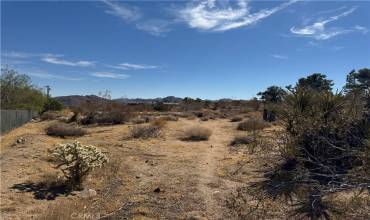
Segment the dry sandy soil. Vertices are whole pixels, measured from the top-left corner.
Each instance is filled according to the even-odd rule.
[[[224,202],[229,194],[249,178],[231,178],[239,171],[238,165],[241,160],[246,161],[245,154],[230,151],[229,144],[234,135],[243,133],[236,130],[236,123],[232,123],[225,119],[206,121],[180,119],[179,121],[169,122],[163,132],[162,137],[144,140],[128,138],[132,124],[122,125],[91,127],[87,128],[88,134],[82,137],[76,138],[80,142],[97,146],[102,149],[110,159],[109,164],[100,170],[95,172],[85,181],[84,188],[97,190],[97,196],[87,197],[81,192],[73,192],[69,194],[53,194],[52,199],[38,198],[39,189],[32,186],[41,180],[44,173],[57,173],[49,159],[47,150],[53,148],[55,144],[60,143],[71,142],[75,138],[63,138],[51,137],[45,134],[44,129],[50,122],[32,122],[12,131],[1,138],[1,210],[3,219],[94,219],[99,218],[108,219],[233,219]],[[189,142],[180,140],[185,130],[195,125],[200,125],[211,129],[213,133],[208,141]],[[13,144],[18,137],[24,137],[27,142],[19,144]],[[244,175],[247,169],[252,169],[252,165],[247,164],[243,169]],[[153,192],[158,186],[161,192]]]
[[[55,121],[31,122],[1,137],[0,165],[1,169],[1,219],[11,220],[24,219],[107,219],[214,219],[293,219],[288,213],[292,210],[285,202],[268,200],[257,204],[260,208],[247,217],[243,216],[256,206],[247,184],[259,180],[261,173],[257,171],[275,161],[264,160],[266,153],[249,154],[248,146],[230,147],[230,142],[234,137],[245,133],[236,129],[238,123],[223,119],[205,121],[184,119],[177,121],[170,121],[164,129],[160,138],[135,139],[129,138],[133,124],[85,127],[87,134],[78,138],[64,138],[52,137],[45,134],[45,128]],[[71,142],[75,140],[100,147],[110,160],[103,168],[95,170],[84,182],[85,191],[75,191],[71,192],[58,188],[51,190],[46,190],[38,184],[51,175],[62,175],[55,167],[47,150],[54,148],[55,144]],[[192,126],[208,127],[213,133],[208,141],[191,142],[182,140],[185,131]],[[366,208],[359,213],[357,209],[350,210],[354,216],[368,216],[370,209]],[[263,135],[267,135],[278,128],[273,126],[262,130]],[[25,138],[25,143],[13,144],[20,137]],[[357,206],[354,200],[346,199],[352,208]],[[97,195],[86,193],[88,188],[94,190]],[[241,191],[246,197],[237,197]],[[364,200],[360,198],[357,202],[361,204]],[[341,219],[354,219],[352,218],[337,218]]]

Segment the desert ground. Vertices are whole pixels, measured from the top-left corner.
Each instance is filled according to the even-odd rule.
[[[70,219],[74,218],[131,219],[229,219],[233,218],[225,202],[234,190],[255,178],[253,172],[258,164],[244,152],[232,150],[229,145],[234,136],[246,132],[236,130],[237,123],[233,123],[226,119],[203,121],[196,119],[181,119],[177,121],[170,121],[165,128],[159,138],[144,139],[132,139],[128,138],[131,127],[136,125],[129,124],[109,126],[93,126],[87,127],[88,135],[76,138],[59,138],[46,135],[44,129],[53,121],[31,122],[14,130],[2,137],[1,169],[1,191],[2,211],[4,219]],[[102,149],[110,159],[109,163],[101,169],[94,172],[84,183],[84,189],[94,189],[98,195],[90,196],[78,191],[69,193],[57,192],[45,192],[51,194],[50,198],[38,198],[41,190],[34,186],[44,175],[58,172],[49,161],[48,150],[58,143],[70,142],[74,140],[94,145]],[[212,130],[212,135],[208,141],[182,141],[181,137],[186,129],[199,124]],[[20,137],[26,138],[24,143],[12,144]]]

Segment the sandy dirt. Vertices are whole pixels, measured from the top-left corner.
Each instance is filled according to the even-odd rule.
[[[204,121],[181,119],[175,122],[169,122],[161,137],[144,140],[128,138],[131,127],[136,125],[124,125],[91,127],[87,128],[88,134],[82,137],[76,138],[80,142],[101,147],[111,160],[111,165],[87,179],[84,187],[96,190],[98,194],[95,198],[83,199],[80,192],[75,192],[69,195],[61,195],[52,200],[35,199],[35,191],[20,189],[19,184],[39,181],[43,173],[57,172],[49,161],[47,150],[59,143],[72,142],[73,138],[59,138],[47,136],[44,131],[45,126],[53,122],[33,122],[14,130],[1,138],[1,210],[3,219],[50,219],[53,215],[49,212],[55,212],[54,216],[59,216],[59,212],[67,207],[69,211],[63,211],[64,216],[59,219],[78,219],[76,213],[90,213],[89,218],[114,219],[233,219],[225,205],[226,197],[237,187],[243,184],[244,180],[236,178],[230,178],[230,166],[246,156],[230,152],[229,144],[234,135],[242,133],[236,129],[236,123],[232,123],[225,119]],[[199,125],[211,129],[213,133],[208,141],[189,142],[181,140],[186,129],[195,125]],[[26,143],[12,145],[15,140],[20,137],[26,138]],[[77,208],[79,203],[84,204],[85,211],[72,209]],[[247,164],[244,168],[249,169]]]

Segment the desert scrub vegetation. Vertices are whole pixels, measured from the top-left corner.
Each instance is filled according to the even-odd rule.
[[[60,144],[50,151],[51,156],[55,158],[57,164],[56,168],[61,170],[71,187],[75,189],[79,189],[85,177],[93,170],[101,167],[108,162],[107,156],[101,152],[101,150],[94,146],[90,145],[84,145],[76,141],[72,143]]]
[[[185,132],[185,134],[183,138],[182,139],[186,141],[204,141],[208,140],[211,135],[212,135],[212,131],[209,129],[204,127],[198,126],[193,126],[195,127],[188,128]]]
[[[368,196],[370,184],[370,175],[369,170],[370,160],[369,153],[370,147],[369,143],[370,133],[370,69],[364,69],[357,72],[352,72],[347,78],[347,82],[344,93],[333,93],[331,88],[332,84],[322,73],[299,80],[295,87],[289,86],[282,101],[274,106],[280,125],[285,129],[276,139],[277,155],[273,155],[275,161],[280,161],[264,170],[264,180],[254,184],[251,186],[261,192],[260,198],[267,197],[273,199],[281,199],[295,207],[290,215],[299,218],[319,219],[342,218],[343,214],[337,200],[333,199],[337,196],[349,191],[360,191]],[[358,213],[363,213],[364,206],[358,206]],[[363,219],[359,216],[353,216],[353,219]]]
[[[168,121],[167,119],[163,117],[158,117],[160,118],[156,118],[151,121],[150,124],[151,125],[159,128],[162,129],[167,126]]]
[[[122,112],[117,109],[118,110],[113,110],[105,112],[90,112],[85,115],[79,122],[84,125],[94,124],[103,125],[119,124],[123,124],[129,120],[131,116],[128,112]]]
[[[40,119],[44,121],[47,120],[55,120],[59,118],[60,116],[61,118],[61,114],[60,112],[52,111],[47,111],[43,113],[42,113],[40,117]]]
[[[72,124],[58,123],[53,123],[45,129],[47,135],[54,136],[64,137],[69,136],[82,136],[86,134],[87,133],[85,129],[81,128],[76,125]]]
[[[141,139],[155,138],[160,136],[161,134],[161,127],[152,125],[142,125],[138,126],[134,126],[131,130],[130,137],[136,139],[143,138]]]
[[[165,118],[161,117],[152,120],[149,125],[140,125],[134,126],[131,130],[130,137],[136,139],[140,138],[144,139],[160,137],[162,129],[166,126],[167,122],[167,121]]]
[[[171,115],[166,115],[168,116],[164,116],[160,117],[167,121],[178,121],[179,120],[177,116]]]
[[[145,119],[147,118],[135,118],[130,121],[134,124],[143,124],[148,122],[150,121]]]
[[[269,127],[269,124],[261,119],[251,118],[239,123],[237,129],[243,131],[254,131],[261,130],[267,127]]]

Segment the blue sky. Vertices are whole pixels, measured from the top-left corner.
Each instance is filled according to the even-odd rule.
[[[370,66],[370,2],[336,1],[214,1],[119,1],[81,1],[77,2],[55,1],[26,2],[1,1],[1,63],[31,76],[34,82],[40,86],[51,85],[53,96],[78,94],[83,95],[94,94],[107,89],[112,92],[112,97],[161,97],[171,95],[182,97],[188,96],[212,99],[225,98],[250,98],[271,85],[283,86],[295,83],[298,78],[317,72],[325,74],[336,83],[337,88],[342,88],[347,73],[352,70]]]

